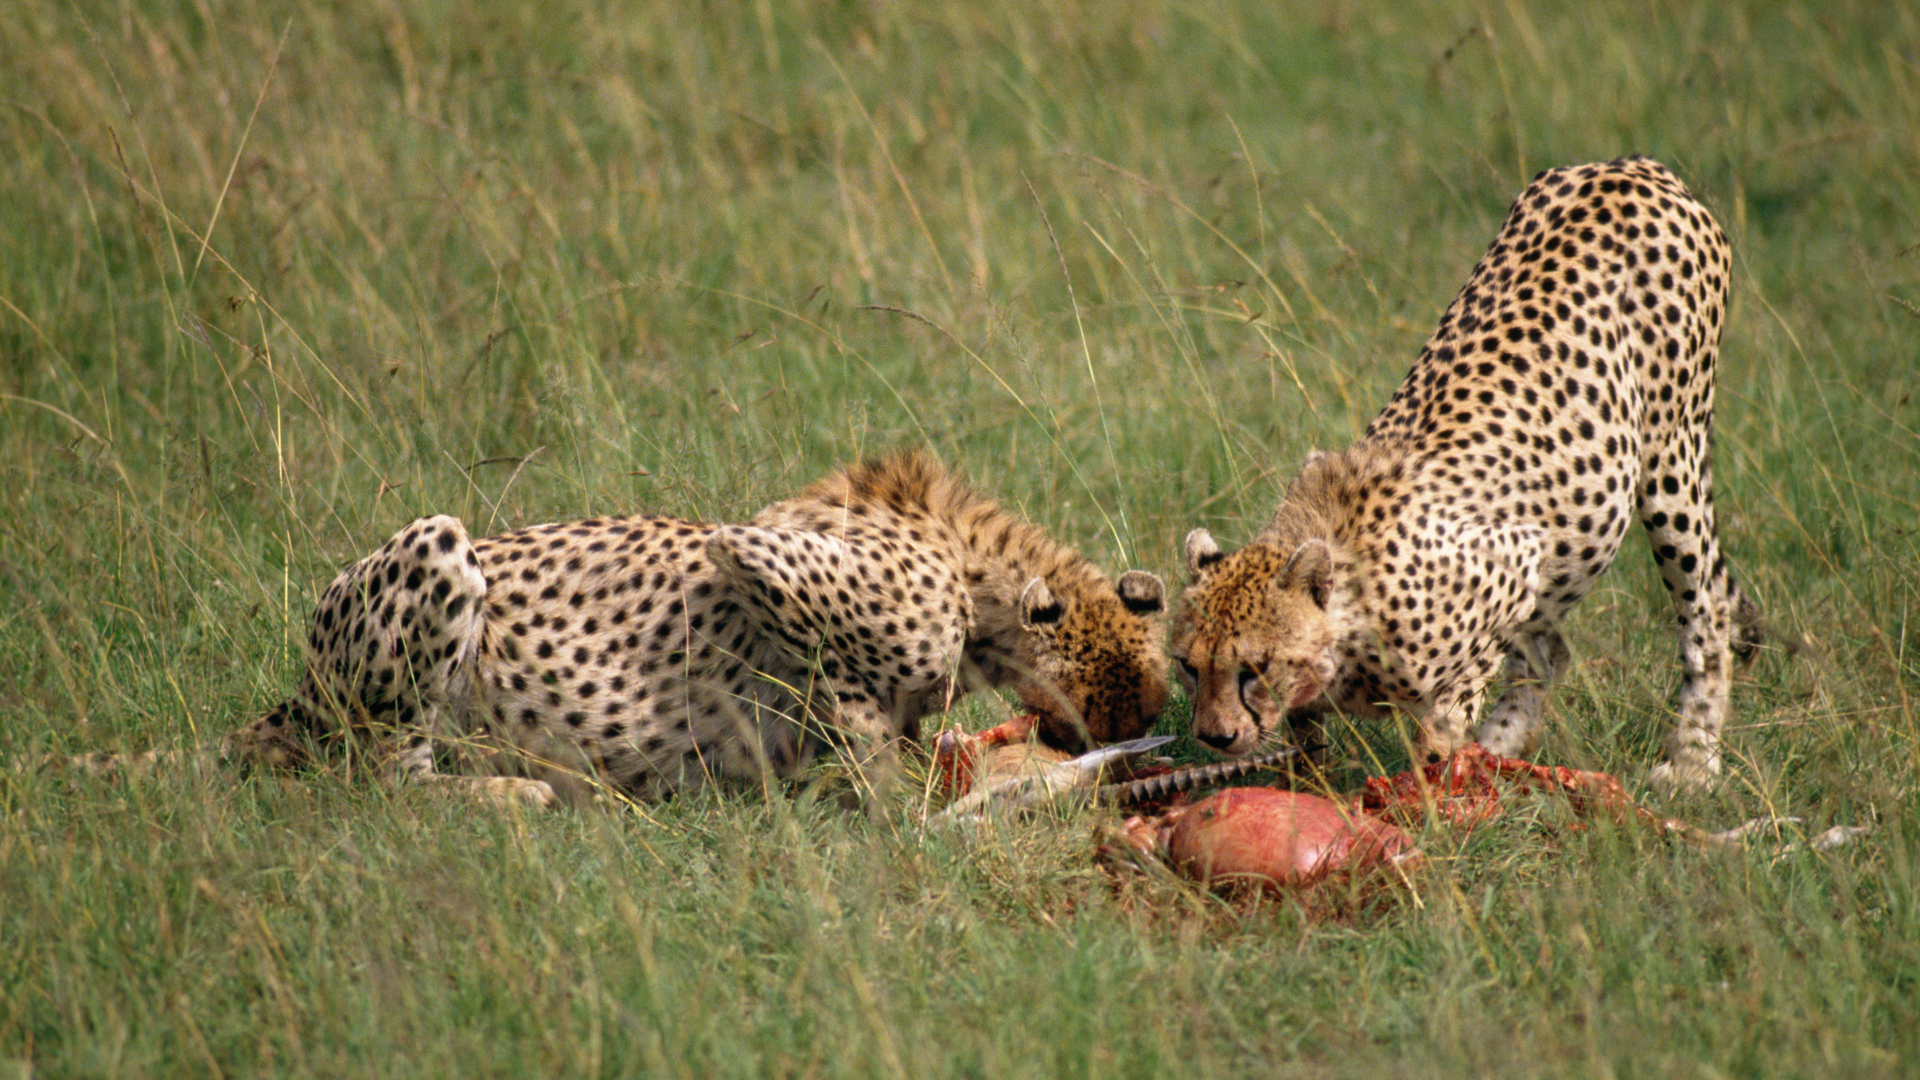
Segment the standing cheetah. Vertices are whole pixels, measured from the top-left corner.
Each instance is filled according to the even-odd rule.
[[[1067,747],[1142,734],[1166,703],[1166,663],[1161,640],[1164,587],[1153,575],[1133,571],[1112,582],[1091,563],[979,495],[924,455],[910,453],[846,469],[738,526],[712,526],[663,517],[602,518],[534,527],[475,541],[452,516],[422,518],[340,574],[325,592],[312,620],[308,673],[292,697],[230,738],[227,753],[273,765],[298,765],[312,747],[391,742],[406,773],[437,778],[442,764],[521,778],[445,778],[544,803],[596,779],[641,799],[692,789],[712,777],[789,776],[831,744],[860,760],[888,755],[896,739],[917,737],[919,720],[979,686],[1008,686],[1040,717],[1042,738]]]
[[[1757,630],[1752,607],[1732,581],[1718,547],[1710,488],[1714,370],[1728,288],[1729,246],[1717,223],[1670,171],[1646,158],[1541,172],[1524,192],[1392,399],[1349,450],[1312,456],[1268,525],[1247,547],[1226,555],[1203,528],[1192,531],[1184,547],[1190,583],[1177,607],[1170,648],[1194,703],[1196,737],[1225,753],[1245,754],[1279,724],[1331,708],[1363,716],[1400,708],[1419,718],[1422,749],[1441,757],[1473,736],[1496,754],[1521,755],[1537,740],[1546,685],[1565,667],[1569,655],[1556,624],[1612,562],[1633,519],[1643,524],[1677,615],[1683,677],[1674,729],[1651,780],[1661,790],[1709,785],[1720,771],[1719,736],[1726,715],[1733,653],[1750,654]],[[1504,663],[1508,691],[1481,720],[1480,692]]]

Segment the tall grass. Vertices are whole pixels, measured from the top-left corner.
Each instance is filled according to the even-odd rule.
[[[1920,1062],[1916,661],[1910,641],[1920,526],[1920,16],[1900,6],[1836,3],[1431,6],[1419,12],[1345,3],[882,5],[71,3],[23,0],[0,37],[0,758],[191,743],[248,718],[292,684],[309,607],[335,569],[420,512],[457,512],[480,531],[633,508],[732,520],[860,453],[924,444],[1111,569],[1140,565],[1178,581],[1178,539],[1195,524],[1244,541],[1306,450],[1349,440],[1384,400],[1530,174],[1640,150],[1672,163],[1724,222],[1738,251],[1716,439],[1725,544],[1784,640],[1739,681],[1726,790],[1673,809],[1708,826],[1769,812],[1879,827],[1867,842],[1829,854],[1708,854],[1605,828],[1575,833],[1543,811],[1471,835],[1424,836],[1435,867],[1410,902],[1330,925],[1138,883],[1115,890],[1093,867],[1087,815],[1063,815],[981,846],[918,832],[909,807],[849,817],[826,792],[716,793],[627,814],[489,815],[410,787],[183,773],[112,787],[19,767],[0,777],[0,1075],[772,1075],[1906,1075]],[[1657,750],[1676,665],[1651,562],[1630,547],[1570,625],[1577,656],[1543,757],[1639,777]],[[1394,732],[1378,724],[1341,734],[1355,761],[1398,762]]]

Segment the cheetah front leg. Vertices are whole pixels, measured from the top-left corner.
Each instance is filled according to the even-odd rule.
[[[1426,632],[1434,643],[1413,662],[1429,708],[1422,721],[1423,748],[1431,759],[1443,758],[1466,743],[1471,730],[1478,741],[1525,741],[1538,723],[1547,680],[1551,678],[1556,647],[1563,656],[1566,648],[1549,623],[1537,626],[1542,533],[1532,525],[1435,521],[1427,526],[1433,538],[1430,559],[1442,572],[1434,595],[1421,598],[1421,614],[1427,617]],[[1482,691],[1505,662],[1510,675],[1516,668],[1515,650],[1521,650],[1517,665],[1534,678],[1514,683],[1484,724],[1479,723]]]
[[[1428,761],[1443,760],[1470,741],[1468,733],[1475,728],[1481,706],[1481,694],[1489,678],[1479,670],[1471,670],[1441,686],[1429,696],[1425,711],[1419,718],[1419,743],[1416,749]],[[1480,667],[1488,671],[1497,665],[1497,656],[1490,656]]]
[[[1515,759],[1528,756],[1537,748],[1543,724],[1545,701],[1549,688],[1570,663],[1570,651],[1554,623],[1538,618],[1519,629],[1505,660],[1506,689],[1479,728],[1476,740],[1491,753]]]
[[[899,728],[894,718],[882,710],[869,698],[858,697],[854,700],[841,699],[834,711],[841,737],[840,752],[854,771],[865,802],[870,806],[878,806],[899,781],[903,773],[899,750]]]

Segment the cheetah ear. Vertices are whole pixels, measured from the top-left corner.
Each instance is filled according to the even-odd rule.
[[[1325,542],[1317,539],[1302,543],[1290,558],[1277,582],[1284,586],[1300,587],[1306,590],[1316,605],[1325,609],[1332,589],[1332,562],[1330,550]]]
[[[1155,575],[1141,571],[1127,571],[1121,575],[1116,584],[1116,590],[1127,610],[1135,615],[1148,616],[1160,613],[1165,608],[1165,587],[1161,580]]]
[[[1208,530],[1204,528],[1196,528],[1189,533],[1185,540],[1185,557],[1189,578],[1195,580],[1223,558],[1224,554]]]
[[[1021,594],[1019,604],[1023,625],[1030,626],[1056,624],[1064,617],[1064,607],[1047,586],[1042,578],[1036,577],[1028,582]]]

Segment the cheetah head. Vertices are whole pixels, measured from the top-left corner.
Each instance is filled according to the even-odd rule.
[[[1188,535],[1184,549],[1190,581],[1177,606],[1170,649],[1193,705],[1194,737],[1224,754],[1243,755],[1253,751],[1293,713],[1318,703],[1338,674],[1348,606],[1347,590],[1338,586],[1335,559],[1326,542],[1314,539],[1290,548],[1257,542],[1227,555],[1204,528]]]
[[[1022,591],[1017,604],[1021,631],[1011,653],[1002,663],[1022,704],[1041,719],[1037,728],[1043,743],[1076,753],[1094,744],[1137,738],[1149,732],[1168,699],[1167,660],[1163,645],[1165,588],[1158,576],[1131,570],[1114,582],[1083,582],[1057,593],[1040,577],[1031,578]]]

